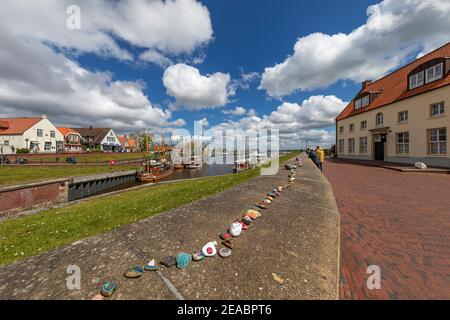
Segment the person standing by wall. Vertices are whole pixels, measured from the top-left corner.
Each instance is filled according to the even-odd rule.
[[[324,151],[320,146],[317,146],[316,151],[317,165],[322,172],[323,172],[323,168],[324,156],[325,156]]]

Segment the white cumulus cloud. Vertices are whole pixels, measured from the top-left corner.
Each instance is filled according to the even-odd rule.
[[[18,0],[12,1],[0,0],[0,116],[30,116],[45,113],[56,123],[71,126],[112,126],[119,130],[135,130],[151,126],[184,126],[184,119],[172,119],[172,112],[152,104],[144,92],[147,84],[140,80],[122,81],[108,71],[94,71],[83,67],[74,59],[79,55],[87,53],[129,61],[136,60],[129,48],[135,46],[134,52],[141,51],[140,58],[165,67],[173,62],[167,57],[182,54],[195,54],[195,49],[204,46],[212,37],[212,27],[208,9],[197,0],[129,0],[115,1],[101,0]],[[68,6],[77,5],[80,10],[80,29],[69,29],[66,22],[75,12],[67,12]]]
[[[190,110],[199,110],[207,108],[212,108],[221,107],[228,103],[228,85],[230,81],[230,75],[224,73],[218,72],[208,75],[202,75],[197,68],[184,64],[176,64],[167,68],[163,76],[163,83],[167,91],[167,94],[175,98],[177,107],[184,107]]]
[[[190,52],[211,40],[213,32],[208,9],[199,2],[194,0],[124,0],[120,1],[98,0],[30,0],[0,0],[2,27],[15,34],[26,34],[62,49],[83,53],[87,52],[110,56],[123,60],[133,60],[133,55],[125,49],[121,48],[116,39],[119,39],[140,48],[155,49],[164,53],[171,53],[176,54]],[[72,30],[66,27],[66,22],[70,15],[66,13],[67,8],[75,3],[80,9],[80,16],[81,28],[77,30]]]
[[[139,56],[140,59],[146,61],[151,62],[160,66],[163,68],[165,68],[172,64],[173,64],[172,60],[159,52],[155,50],[148,50],[144,52]]]
[[[247,112],[248,111],[244,108],[239,106],[233,109],[229,110],[225,110],[221,112],[226,115],[237,116],[241,116],[246,114]]]
[[[334,119],[345,107],[348,104],[335,96],[311,96],[300,104],[284,102],[268,115],[263,115],[260,117],[255,114],[251,114],[236,121],[230,120],[215,126],[211,130],[219,130],[244,131],[251,130],[256,131],[264,129],[275,129],[279,131],[280,137],[281,148],[285,148],[300,147],[302,142],[306,140],[312,143],[328,146],[335,141],[335,133],[324,129],[334,125]]]
[[[340,33],[331,35],[320,33],[315,33],[299,38],[294,47],[294,52],[283,62],[265,69],[259,88],[266,91],[270,96],[279,97],[288,95],[297,90],[305,91],[329,86],[339,80],[350,80],[359,82],[369,79],[376,79],[402,64],[410,55],[421,51],[422,54],[450,41],[450,2],[446,0],[410,0],[406,1],[390,0],[385,0],[380,3],[369,7],[367,11],[368,17],[366,23],[348,34]]]

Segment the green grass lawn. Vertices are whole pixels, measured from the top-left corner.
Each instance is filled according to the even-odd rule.
[[[138,168],[136,165],[123,165],[119,166],[115,166],[111,167],[107,166],[92,167],[78,166],[63,166],[59,167],[53,166],[10,166],[0,167],[0,186],[15,185],[30,182],[36,182],[38,181],[72,177],[96,174],[130,170],[134,170]]]
[[[214,194],[258,176],[260,172],[260,168],[243,172],[217,177],[211,177],[188,181],[159,185],[100,198],[88,200],[83,202],[57,209],[49,209],[37,214],[7,221],[0,223],[0,265],[6,264],[21,259],[91,236],[105,232],[121,226],[129,224],[168,210]],[[292,153],[280,158],[280,163],[296,155]]]
[[[103,162],[107,162],[111,160],[136,160],[145,158],[145,155],[142,153],[102,153],[94,153],[76,154],[70,156],[74,156],[79,164],[88,163],[97,163],[97,161]],[[52,154],[32,155],[28,155],[24,154],[23,157],[28,159],[31,163],[43,161],[49,163],[55,163],[58,156],[61,162],[65,162],[67,155],[61,154],[62,155]]]

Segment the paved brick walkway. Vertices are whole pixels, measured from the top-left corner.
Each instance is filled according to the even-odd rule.
[[[402,173],[380,168],[328,161],[325,166],[325,174],[332,185],[341,215],[341,252],[340,299],[450,299],[450,175],[432,174]],[[368,276],[366,272],[369,265],[378,265],[381,269],[381,290],[368,290],[366,284]]]

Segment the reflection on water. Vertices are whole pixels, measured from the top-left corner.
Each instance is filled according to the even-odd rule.
[[[167,181],[184,179],[188,179],[201,177],[223,175],[233,173],[234,165],[221,165],[213,164],[211,165],[204,165],[198,169],[189,169],[175,170],[174,174],[161,181]]]
[[[213,164],[211,165],[204,165],[198,169],[189,169],[175,170],[173,174],[166,178],[160,181],[170,181],[187,179],[203,177],[211,176],[215,176],[233,173],[234,165],[221,165]],[[140,182],[136,180],[136,181],[127,182],[123,184],[112,187],[95,193],[89,194],[89,196],[92,196],[111,192],[130,188],[145,184],[152,184],[152,182]]]

